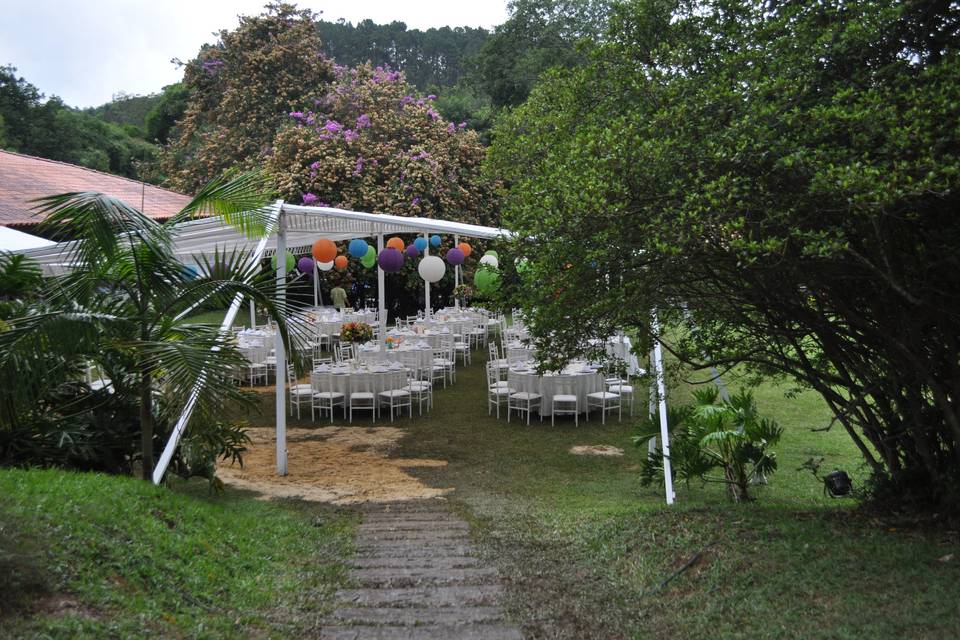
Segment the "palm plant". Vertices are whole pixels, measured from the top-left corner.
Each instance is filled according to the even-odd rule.
[[[200,391],[194,421],[215,422],[227,402],[243,399],[232,381],[233,368],[245,362],[241,353],[220,334],[217,326],[192,322],[188,313],[207,300],[241,295],[254,300],[275,320],[285,344],[291,344],[285,310],[272,296],[275,285],[271,277],[257,278],[261,267],[241,251],[198,275],[184,268],[173,252],[176,224],[198,215],[218,215],[253,238],[270,230],[262,177],[247,173],[231,179],[218,179],[205,186],[181,212],[162,224],[123,202],[100,193],[68,193],[40,199],[39,212],[48,215],[42,224],[59,238],[74,239],[68,259],[72,267],[68,275],[47,279],[38,304],[30,306],[22,316],[8,319],[6,330],[0,332],[0,374],[9,402],[0,403],[0,427],[28,421],[52,383],[74,376],[79,363],[92,365],[111,380],[113,394],[138,406],[142,474],[147,480],[152,473],[157,422],[168,424],[179,414],[192,391]],[[70,406],[59,406],[57,416],[71,416]]]
[[[672,469],[677,478],[688,482],[693,479],[726,484],[731,501],[738,502],[750,500],[749,489],[754,480],[773,473],[777,467],[776,454],[768,448],[779,441],[782,431],[775,421],[760,417],[752,394],[746,389],[717,405],[718,389],[711,387],[694,391],[695,405],[673,408],[667,417],[671,426],[670,457]],[[643,462],[641,475],[643,484],[650,484],[663,473],[663,451],[658,449]],[[659,435],[660,424],[649,418],[640,428],[634,439],[635,444],[645,446],[650,439]]]

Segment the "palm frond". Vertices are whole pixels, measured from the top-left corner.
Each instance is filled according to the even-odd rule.
[[[175,216],[168,220],[166,224],[171,226],[195,217],[206,215],[220,216],[230,225],[236,228],[249,237],[261,237],[267,233],[270,219],[269,200],[268,194],[269,186],[265,176],[259,171],[241,173],[232,177],[226,174],[214,179],[201,188],[190,203]]]
[[[169,251],[170,235],[162,225],[133,207],[118,199],[100,193],[90,192],[72,192],[35,199],[37,215],[47,215],[40,224],[40,228],[49,232],[57,241],[74,240],[67,253],[68,259],[79,263],[80,267],[112,261],[135,238],[154,247],[159,251],[165,248]]]

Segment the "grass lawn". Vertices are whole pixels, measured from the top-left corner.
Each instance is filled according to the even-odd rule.
[[[665,507],[660,486],[640,487],[637,474],[644,450],[631,446],[632,420],[587,423],[508,422],[487,416],[482,354],[476,354],[473,366],[458,369],[456,386],[438,392],[430,416],[392,423],[408,432],[395,456],[447,460],[448,466],[408,470],[433,487],[455,487],[450,504],[470,521],[479,546],[506,579],[508,611],[530,638],[960,638],[960,560],[938,561],[960,550],[957,531],[927,529],[909,520],[878,519],[856,508],[854,500],[825,498],[818,480],[798,467],[811,456],[825,456],[824,471],[844,467],[860,485],[865,477],[858,454],[841,429],[815,434],[830,418],[822,402],[813,393],[784,398],[784,388],[768,383],[755,391],[761,412],[777,419],[786,430],[777,450],[781,466],[751,504],[729,505],[720,486],[679,486],[677,505]],[[172,482],[172,491],[129,479],[48,471],[4,471],[0,478],[0,637],[310,637],[344,578],[343,558],[349,554],[357,512],[294,501],[261,502],[233,489],[211,497],[203,483]],[[613,445],[625,449],[624,457],[586,457],[569,454],[572,445]],[[273,396],[265,392],[261,412],[243,416],[254,426],[273,426]],[[689,397],[689,385],[675,385],[673,401]],[[324,427],[306,420],[290,420],[290,426]]]
[[[350,555],[356,516],[349,512],[296,502],[263,502],[235,491],[209,496],[206,482],[172,481],[171,488],[157,487],[139,480],[92,474],[34,470],[0,470],[0,638],[129,638],[152,637],[226,638],[239,637],[284,638],[309,635],[332,605],[334,592],[346,575],[342,559]]]
[[[729,505],[721,486],[677,486],[677,505],[665,507],[660,486],[642,487],[637,480],[642,451],[630,444],[631,420],[574,424],[572,420],[526,424],[487,417],[482,356],[476,354],[473,366],[459,369],[456,386],[436,393],[436,406],[428,417],[394,422],[409,432],[396,456],[448,460],[448,466],[410,471],[434,487],[457,487],[449,500],[471,522],[481,547],[505,577],[509,591],[508,610],[530,638],[960,638],[960,561],[940,563],[937,558],[960,551],[956,532],[928,531],[909,522],[880,521],[860,511],[853,500],[827,498],[819,481],[798,466],[812,456],[825,456],[824,471],[845,468],[859,485],[865,476],[857,451],[841,428],[824,433],[810,432],[829,423],[828,410],[814,393],[784,398],[785,388],[768,383],[754,392],[762,412],[778,420],[786,430],[777,450],[781,467],[752,504]],[[622,458],[581,457],[567,451],[576,444],[621,446],[626,452]],[[266,396],[261,417],[250,416],[253,424],[272,425],[272,396]],[[674,401],[689,396],[689,386],[680,384],[673,392]],[[311,426],[308,419],[290,425]],[[735,390],[737,380],[725,380]]]

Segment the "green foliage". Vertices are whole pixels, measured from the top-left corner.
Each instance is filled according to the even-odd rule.
[[[477,132],[482,142],[489,143],[488,136],[494,120],[494,111],[489,97],[465,83],[460,83],[451,87],[445,87],[437,91],[438,95],[435,105],[438,112],[447,120],[458,124],[466,123],[468,129]]]
[[[332,65],[322,54],[311,12],[283,3],[271,3],[264,14],[253,17],[241,16],[239,27],[231,31],[221,30],[218,43],[203,48],[198,57],[186,65],[183,86],[189,94],[186,109],[176,128],[177,135],[163,150],[158,164],[173,188],[190,193],[229,168],[256,169],[271,154],[274,136],[292,110],[322,97],[332,76]],[[171,90],[171,111],[175,113],[182,89]]]
[[[752,394],[746,389],[717,405],[718,391],[715,387],[705,387],[694,392],[696,404],[672,408],[668,416],[670,428],[670,461],[675,478],[688,482],[694,479],[727,484],[729,498],[735,502],[750,501],[750,487],[756,478],[765,479],[777,469],[776,454],[768,449],[779,442],[782,430],[775,421],[760,417]],[[658,449],[642,462],[641,476],[643,484],[648,485],[659,482],[664,472],[663,449]],[[645,448],[649,440],[660,435],[659,420],[651,417],[639,427],[633,443]],[[723,475],[712,475],[718,469]]]
[[[17,254],[6,252],[0,252],[0,301],[15,298],[22,298],[33,295],[40,288],[42,281],[42,272],[39,266],[21,254]],[[1,313],[0,318],[4,317]]]
[[[162,92],[144,117],[144,128],[147,139],[158,144],[167,144],[174,135],[174,128],[179,120],[183,117],[189,102],[190,90],[181,82],[164,87]]]
[[[488,38],[488,32],[483,28],[453,27],[430,28],[426,30],[410,29],[402,22],[395,21],[389,24],[377,24],[368,19],[354,25],[346,21],[330,22],[318,19],[316,29],[322,43],[322,50],[340,65],[354,67],[365,63],[402,70],[408,81],[422,91],[437,87],[445,88],[455,86],[468,72],[471,58]]]
[[[100,474],[42,470],[5,470],[0,470],[0,537],[0,597],[5,615],[0,636],[7,638],[128,638],[144,636],[226,638],[257,636],[267,638],[309,635],[317,619],[332,610],[336,589],[345,583],[346,571],[342,559],[349,554],[355,517],[319,506],[256,500],[232,490],[211,496],[200,483],[173,482],[169,488]]]
[[[121,92],[114,95],[111,101],[100,106],[84,109],[84,112],[97,117],[106,122],[119,125],[123,127],[133,127],[127,131],[136,133],[142,138],[146,129],[146,121],[148,113],[154,109],[163,96],[157,94],[141,95],[133,95]]]
[[[704,353],[716,364],[748,363],[755,371],[786,374],[822,394],[875,473],[886,479],[906,503],[960,505],[960,416],[953,398],[960,383],[956,356],[960,227],[954,214],[960,198],[960,151],[955,136],[960,90],[958,18],[953,5],[875,0],[868,2],[679,2],[651,0],[619,7],[606,38],[587,67],[554,72],[495,130],[492,163],[511,186],[504,213],[505,224],[519,233],[514,254],[529,258],[530,280],[506,278],[511,302],[528,310],[543,352],[557,356],[620,325],[651,333],[647,313],[657,307],[665,325],[682,322],[685,302],[698,328],[670,346],[685,361],[704,364]],[[583,299],[581,291],[601,289],[605,294]]]
[[[219,327],[191,322],[187,313],[205,301],[242,295],[254,300],[276,319],[284,339],[290,344],[284,309],[275,304],[272,279],[258,280],[259,266],[237,252],[215,272],[188,273],[172,251],[174,224],[197,214],[216,215],[252,235],[265,233],[261,177],[244,173],[229,180],[220,178],[205,186],[184,210],[162,225],[124,202],[97,193],[73,193],[43,198],[39,208],[46,216],[42,225],[56,236],[79,238],[69,255],[75,270],[45,282],[35,303],[21,305],[0,330],[0,379],[7,390],[0,403],[0,428],[5,464],[51,464],[115,472],[128,471],[137,458],[147,478],[154,464],[154,439],[165,439],[193,391],[200,392],[193,417],[199,426],[213,425],[191,454],[233,455],[241,444],[233,428],[216,421],[226,405],[247,400],[232,382],[233,369],[247,363],[242,354],[219,335]],[[110,393],[94,392],[83,380],[89,365],[110,381]],[[196,461],[183,464],[196,468]]]
[[[108,122],[95,115],[68,107],[56,96],[43,102],[43,95],[22,77],[18,78],[14,66],[0,67],[0,117],[5,124],[5,148],[26,154],[62,161],[133,178],[152,179],[141,168],[142,164],[151,162],[156,152],[155,146],[141,139],[139,131],[133,135],[121,125]]]
[[[510,16],[506,23],[497,27],[478,52],[474,61],[476,72],[471,80],[481,87],[496,107],[513,106],[523,102],[542,73],[553,67],[574,67],[586,61],[584,53],[604,32],[611,5],[610,0],[512,0],[508,5]]]

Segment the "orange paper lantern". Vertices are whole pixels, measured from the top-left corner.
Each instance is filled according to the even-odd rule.
[[[312,254],[317,262],[326,263],[333,261],[337,255],[337,249],[336,245],[333,241],[324,238],[316,241],[313,245],[312,250]]]
[[[403,252],[405,248],[405,245],[402,239],[398,237],[394,237],[389,239],[386,245],[387,248],[393,248],[399,251]]]
[[[465,242],[461,242],[457,247],[463,252],[465,257],[469,257],[472,252],[472,246]]]
[[[342,270],[346,268],[348,263],[347,256],[340,255],[335,258],[334,262],[335,266],[338,270]]]

